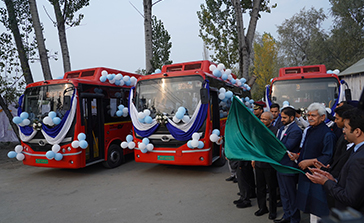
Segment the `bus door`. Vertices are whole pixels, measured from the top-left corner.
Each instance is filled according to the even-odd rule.
[[[219,106],[218,93],[215,91],[211,91],[210,89],[211,100],[212,110],[211,108],[212,118],[212,129],[219,129],[220,131],[220,111]],[[213,157],[220,156],[220,145],[218,145],[215,143],[213,143]]]
[[[88,143],[88,148],[86,148],[86,164],[90,164],[99,161],[104,160],[104,128],[103,105],[103,94],[98,94],[84,93],[80,95],[82,96],[83,117],[83,124],[85,125],[86,135],[87,135],[86,139]]]

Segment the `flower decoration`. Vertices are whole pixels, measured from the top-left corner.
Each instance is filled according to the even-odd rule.
[[[34,120],[32,126],[34,130],[39,131],[42,129],[42,123],[38,120]]]
[[[166,115],[159,113],[157,113],[155,118],[158,123],[161,124],[167,124],[168,122],[168,117]]]

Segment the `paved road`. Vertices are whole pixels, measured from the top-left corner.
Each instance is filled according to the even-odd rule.
[[[218,168],[212,167],[195,167],[175,166],[141,163],[136,163],[133,159],[129,158],[126,164],[114,169],[105,169],[100,165],[96,165],[77,170],[40,168],[36,167],[24,166],[20,161],[0,161],[0,222],[80,222],[120,222],[124,223],[145,222],[198,222],[202,223],[213,222],[271,222],[266,215],[259,217],[253,216],[258,207],[254,198],[253,207],[245,209],[237,209],[232,201],[238,198],[236,194],[238,190],[236,184],[224,181],[228,174],[228,166]],[[278,208],[278,217],[282,216],[282,209]],[[307,215],[304,215],[304,222],[308,222]]]

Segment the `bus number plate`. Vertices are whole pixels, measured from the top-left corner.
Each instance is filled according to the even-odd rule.
[[[174,156],[158,156],[158,160],[175,161],[174,160]]]
[[[36,163],[44,164],[48,164],[48,159],[36,159]]]

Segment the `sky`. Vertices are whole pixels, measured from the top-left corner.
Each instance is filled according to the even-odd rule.
[[[69,48],[72,70],[103,66],[134,73],[138,68],[145,68],[144,25],[143,17],[134,9],[130,2],[141,12],[143,12],[143,0],[91,0],[90,5],[80,10],[84,17],[80,26],[67,29],[67,39]],[[205,0],[163,0],[153,6],[152,13],[160,19],[171,36],[172,47],[170,58],[175,63],[199,60],[203,60],[203,44],[199,35],[199,25],[197,15],[201,4],[204,4]],[[325,13],[329,16],[330,0],[271,0],[270,5],[277,3],[277,8],[273,9],[271,13],[262,13],[257,25],[256,31],[262,34],[266,32],[277,38],[277,26],[297,13],[303,8],[309,9],[311,6],[317,9],[323,8]],[[61,77],[64,73],[57,31],[47,13],[55,21],[53,8],[47,0],[36,0],[40,19],[44,26],[44,35],[46,39],[46,46],[52,55],[58,51],[58,60],[50,59],[50,64],[53,78]],[[43,80],[40,62],[36,61],[30,65],[35,81]],[[323,24],[327,31],[330,27],[332,22],[328,21]],[[244,15],[244,24],[248,26],[249,18]],[[0,23],[1,34],[5,29]],[[4,7],[4,3],[0,1],[0,7]]]

